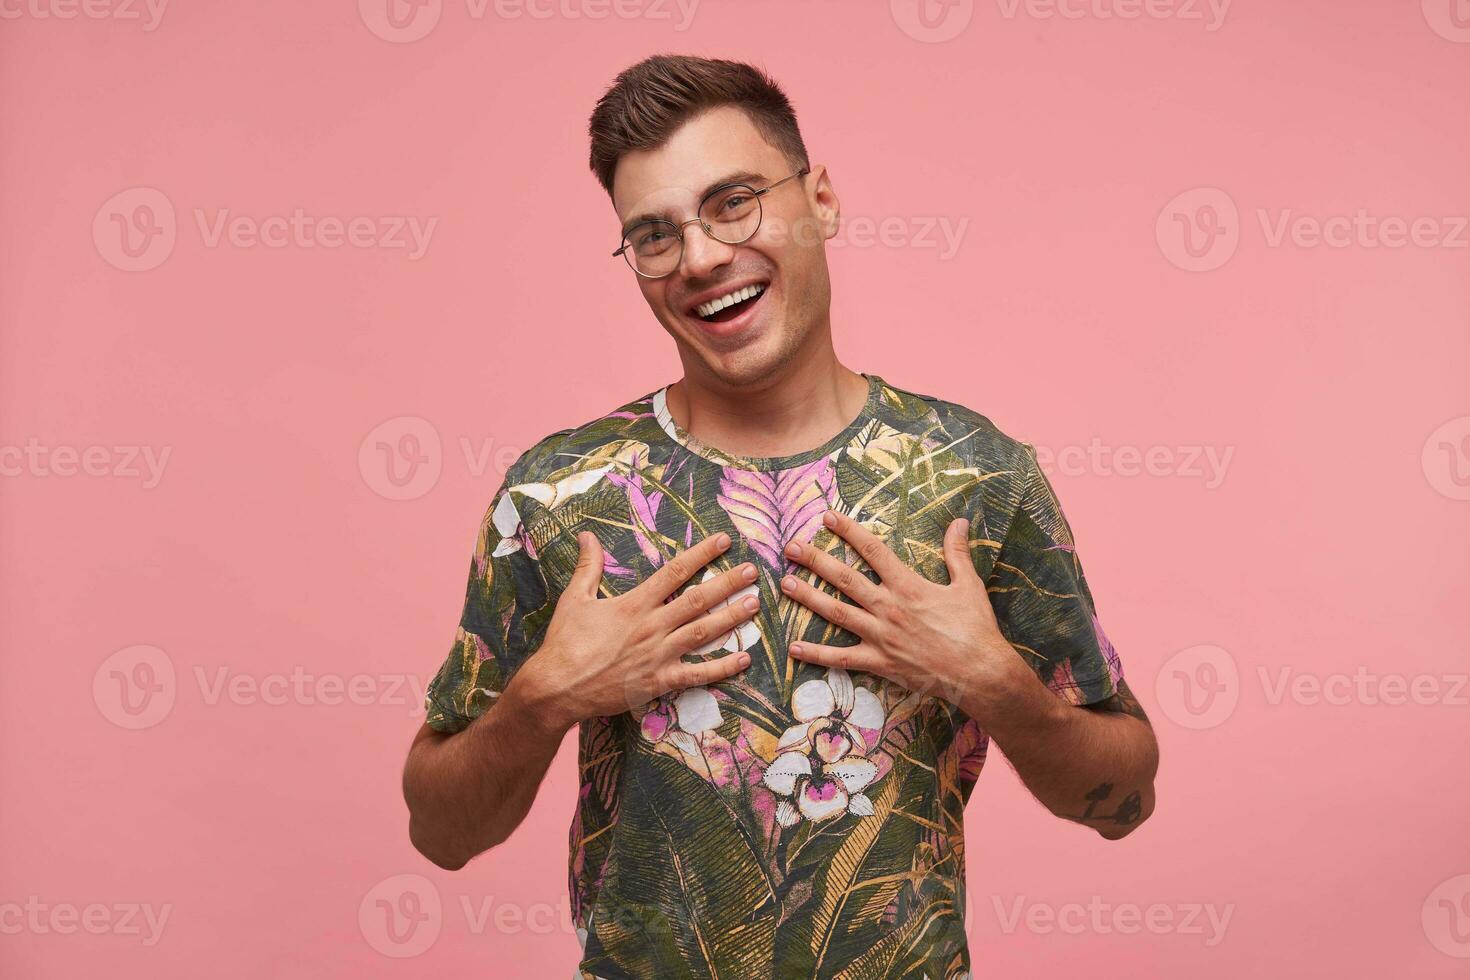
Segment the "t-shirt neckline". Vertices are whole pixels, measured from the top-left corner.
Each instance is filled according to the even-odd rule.
[[[668,410],[666,397],[669,384],[665,385],[652,394],[652,404],[655,417],[666,435],[674,441],[695,454],[725,466],[764,471],[788,469],[806,464],[839,450],[854,438],[872,419],[878,410],[883,382],[880,376],[866,372],[859,372],[868,380],[868,394],[860,411],[842,430],[822,444],[809,450],[783,456],[761,457],[740,456],[720,450],[702,442],[679,426]]]

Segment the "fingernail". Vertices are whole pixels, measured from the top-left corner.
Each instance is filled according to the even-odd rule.
[[[750,662],[750,657],[748,653],[743,652],[739,654],[737,661],[742,668],[748,666]]]
[[[799,655],[802,649],[800,643],[793,643],[789,645],[789,652],[794,655]]]
[[[757,598],[753,596],[748,596],[743,602],[744,608],[749,611],[756,611],[759,607],[759,602]]]
[[[823,516],[823,521],[826,526],[831,527],[835,527],[837,520],[837,515],[831,511],[826,511]]]
[[[800,546],[797,542],[793,541],[785,547],[785,554],[791,557],[798,557],[800,554]]]
[[[742,577],[747,581],[753,581],[756,577],[757,571],[753,564],[747,564],[742,571]]]
[[[717,543],[718,547],[723,548],[728,547],[730,543],[730,539],[728,533],[721,532],[717,539]]]
[[[789,591],[795,587],[796,581],[793,576],[787,576],[782,579],[782,587],[784,591]]]

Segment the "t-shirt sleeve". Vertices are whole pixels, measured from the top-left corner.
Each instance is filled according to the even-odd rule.
[[[512,467],[496,492],[482,520],[474,548],[462,612],[452,646],[425,693],[426,721],[433,729],[448,733],[460,731],[493,705],[512,676],[535,649],[544,634],[548,601],[546,581],[516,505]]]
[[[1082,567],[1070,528],[1051,485],[1036,462],[1034,448],[1024,443],[1025,478],[1021,499],[999,550],[988,588],[1001,632],[1055,695],[1074,706],[1100,702],[1113,695],[1123,675],[1121,661],[1102,628]]]

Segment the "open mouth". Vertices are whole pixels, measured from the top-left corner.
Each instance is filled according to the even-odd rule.
[[[705,322],[720,323],[735,319],[756,304],[767,288],[768,283],[755,283],[695,307],[691,310],[692,314]]]

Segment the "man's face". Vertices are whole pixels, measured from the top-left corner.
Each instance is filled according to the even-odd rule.
[[[665,278],[647,279],[629,272],[656,317],[678,344],[686,371],[700,364],[727,385],[740,386],[761,380],[799,352],[815,330],[829,328],[830,290],[824,245],[837,231],[837,203],[823,170],[818,166],[811,175],[789,181],[761,197],[763,219],[753,238],[735,246],[714,240],[695,222],[682,228],[685,237],[681,264]],[[709,189],[740,173],[760,176],[735,178],[758,189],[775,183],[798,169],[766,141],[741,109],[724,105],[691,119],[657,149],[626,154],[619,162],[613,184],[613,202],[620,228],[627,228],[650,215],[681,223],[695,217],[700,202]],[[710,315],[700,315],[701,305],[750,286],[763,288],[759,295]]]

